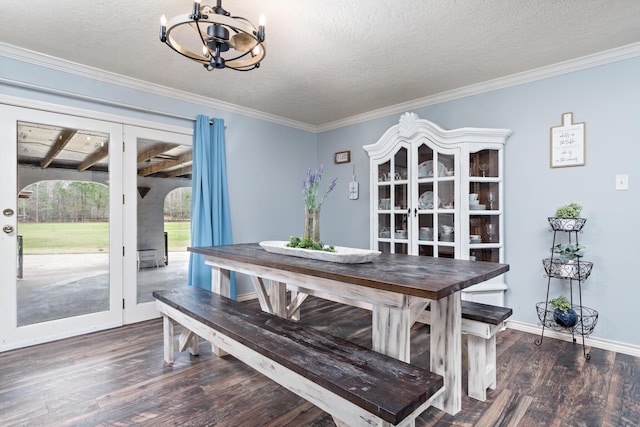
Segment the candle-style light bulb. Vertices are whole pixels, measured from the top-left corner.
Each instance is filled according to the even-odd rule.
[[[161,23],[160,33],[159,37],[162,43],[166,42],[166,26],[167,20],[165,15],[163,14],[160,19]]]
[[[259,41],[262,42],[265,40],[265,22],[266,20],[264,14],[262,14],[259,19],[259,23],[258,34],[257,36]]]
[[[200,4],[200,0],[194,0],[192,14],[192,19],[195,17],[199,17]]]

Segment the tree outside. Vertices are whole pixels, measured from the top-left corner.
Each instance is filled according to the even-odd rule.
[[[26,198],[19,198],[18,204],[19,220],[19,233],[23,238],[23,254],[79,253],[107,253],[109,249],[109,188],[103,184],[88,182],[52,180],[38,182],[25,187],[21,193],[30,196]],[[169,236],[169,251],[186,251],[190,238],[191,188],[183,187],[171,191],[166,197],[164,207],[165,229]]]

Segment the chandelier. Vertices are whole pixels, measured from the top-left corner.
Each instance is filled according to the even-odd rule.
[[[266,54],[265,45],[265,38],[264,17],[261,16],[258,28],[245,18],[232,16],[222,8],[222,0],[217,0],[215,7],[200,4],[200,0],[194,0],[192,13],[178,15],[168,21],[163,14],[161,18],[160,41],[166,44],[178,53],[188,58],[203,64],[207,70],[229,68],[239,71],[248,71],[259,67]]]

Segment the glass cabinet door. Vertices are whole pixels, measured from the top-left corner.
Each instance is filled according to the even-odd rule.
[[[470,174],[469,183],[469,259],[474,260],[496,262],[500,262],[500,254],[502,238],[500,234],[502,209],[501,205],[502,185],[500,162],[500,154],[498,150],[487,149],[470,154],[469,161]]]
[[[378,165],[378,204],[378,246],[378,250],[384,252],[409,254],[409,196],[409,172],[408,168],[409,152],[407,148],[401,147],[396,152],[391,159]]]
[[[418,255],[429,256],[434,256],[434,245],[435,239],[438,235],[437,222],[434,216],[437,200],[434,200],[434,174],[433,161],[435,153],[429,146],[423,144],[418,147],[417,154],[417,191],[414,195],[417,197],[418,239]]]
[[[453,152],[445,153],[433,149],[425,143],[418,146],[417,151],[417,201],[418,207],[417,214],[418,218],[417,231],[417,255],[454,258],[456,254],[456,225],[458,221],[456,210],[458,187],[456,183],[456,156]]]

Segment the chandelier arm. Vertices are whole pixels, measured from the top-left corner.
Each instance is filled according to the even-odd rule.
[[[197,22],[192,21],[192,22],[189,23],[190,27],[194,29],[193,30],[201,34],[201,40],[202,38],[205,33],[202,31],[201,31],[199,26]]]
[[[245,52],[238,55],[238,56],[231,58],[226,59],[226,61],[234,61],[242,58],[246,56],[251,53],[252,49],[250,50]]]
[[[259,68],[256,63],[256,65],[254,65],[250,68],[245,69],[233,67],[231,66],[226,66],[226,68],[229,68],[235,71],[245,72],[246,71],[250,71],[254,69]]]
[[[197,31],[199,35],[204,47],[206,47],[208,52],[209,52],[209,56],[212,56],[209,48],[206,41],[205,40],[202,31],[200,31],[200,28],[198,24],[198,19],[194,19],[195,26],[197,27]],[[204,49],[203,51],[203,56],[204,54]]]
[[[204,59],[200,59],[196,57],[186,54],[177,49],[173,46],[170,44],[166,43],[173,51],[179,54],[184,57],[203,64],[208,64],[209,62],[208,60]]]

